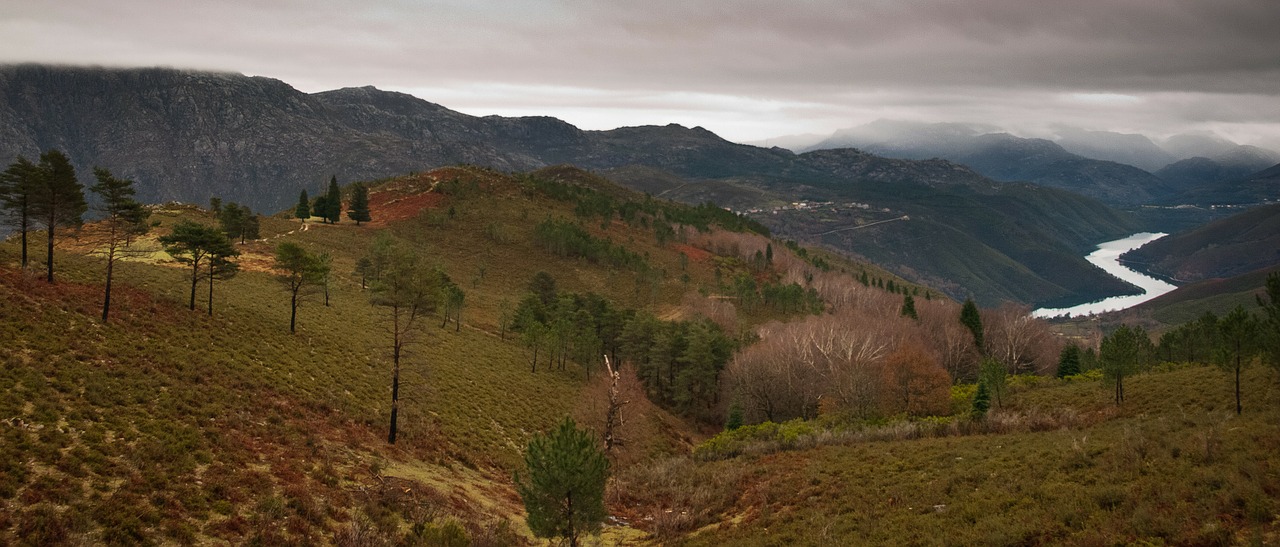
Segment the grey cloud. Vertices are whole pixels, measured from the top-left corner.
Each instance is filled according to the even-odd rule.
[[[716,120],[753,115],[768,101],[780,102],[769,123],[791,120],[799,127],[777,127],[775,133],[831,129],[893,114],[961,119],[979,115],[1008,124],[1103,123],[1098,129],[1167,130],[1185,124],[1200,128],[1244,127],[1267,139],[1266,125],[1279,123],[1274,107],[1280,75],[1280,3],[1273,0],[940,0],[686,1],[549,0],[484,3],[461,1],[238,0],[190,4],[150,0],[104,2],[69,0],[55,3],[6,3],[0,6],[0,34],[7,38],[0,62],[33,61],[119,65],[162,65],[237,71],[280,78],[307,91],[368,84],[391,88],[454,90],[452,108],[487,107],[508,112],[557,102],[541,93],[558,87],[597,91],[598,97],[567,94],[558,107],[701,113]],[[1071,93],[1123,93],[1142,99],[1119,110],[1058,100]],[[487,85],[507,86],[508,91],[468,101],[464,90]],[[543,89],[522,104],[519,89]],[[681,92],[701,96],[691,105]],[[725,104],[715,115],[715,96]]]

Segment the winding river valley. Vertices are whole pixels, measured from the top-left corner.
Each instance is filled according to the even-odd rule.
[[[1162,237],[1168,234],[1143,232],[1120,239],[1100,244],[1097,250],[1086,256],[1087,260],[1111,274],[1144,290],[1143,294],[1118,296],[1067,308],[1042,308],[1034,311],[1032,315],[1043,318],[1055,317],[1069,314],[1073,316],[1094,314],[1125,309],[1157,297],[1175,289],[1174,285],[1127,268],[1119,262],[1119,255]]]

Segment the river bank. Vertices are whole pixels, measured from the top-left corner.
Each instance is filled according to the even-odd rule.
[[[1142,294],[1117,296],[1066,308],[1041,308],[1033,311],[1032,315],[1043,318],[1086,315],[1126,309],[1162,295],[1175,289],[1174,285],[1128,268],[1120,260],[1120,256],[1124,253],[1166,236],[1165,233],[1143,232],[1100,244],[1096,250],[1085,257],[1088,261],[1114,276],[1132,284],[1143,290]]]

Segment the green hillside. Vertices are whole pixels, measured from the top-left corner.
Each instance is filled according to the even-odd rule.
[[[689,489],[697,476],[721,476],[714,497],[726,500],[709,527],[673,543],[693,545],[757,545],[892,544],[915,545],[1139,544],[1231,545],[1271,543],[1280,537],[1277,521],[1280,469],[1274,456],[1280,448],[1280,391],[1272,371],[1254,367],[1246,377],[1245,414],[1235,416],[1229,375],[1212,368],[1191,367],[1133,377],[1122,409],[1109,402],[1108,391],[1093,380],[1021,390],[985,430],[957,435],[955,424],[924,422],[918,428],[886,427],[880,433],[833,439],[816,448],[743,456],[725,461],[686,464],[671,481]]]
[[[1239,305],[1247,309],[1256,306],[1256,299],[1265,294],[1265,284],[1267,276],[1280,270],[1280,265],[1224,279],[1211,279],[1187,285],[1128,310],[1126,313],[1143,316],[1148,315],[1161,323],[1171,326],[1193,321],[1208,310],[1221,317]]]
[[[1123,257],[1126,263],[1146,272],[1185,283],[1191,283],[1214,278],[1228,278],[1280,264],[1280,203],[1249,208],[1232,216],[1216,220],[1195,228],[1168,236],[1126,253]]]
[[[155,239],[183,220],[215,224],[212,213],[193,206],[153,206],[151,233],[133,245],[150,251],[117,263],[110,321],[100,322],[103,262],[97,255],[93,223],[58,240],[56,285],[45,284],[39,258],[28,271],[19,270],[16,239],[0,244],[0,334],[4,347],[0,380],[0,544],[82,542],[109,544],[241,542],[312,544],[363,534],[430,542],[431,534],[464,533],[480,545],[524,542],[522,508],[509,480],[531,435],[572,414],[588,424],[596,418],[598,368],[569,359],[554,367],[544,352],[536,373],[529,371],[535,355],[510,320],[536,272],[549,272],[561,296],[597,294],[617,310],[639,310],[663,319],[696,319],[718,286],[748,272],[766,290],[781,274],[683,243],[700,229],[762,230],[727,211],[656,202],[577,169],[558,167],[515,177],[475,167],[455,167],[374,183],[369,197],[374,218],[369,224],[300,222],[284,214],[261,218],[261,239],[238,245],[241,272],[214,286],[213,313],[207,315],[207,285],[201,280],[195,311],[186,310],[191,271],[158,249]],[[386,444],[391,382],[389,315],[371,304],[355,265],[383,231],[448,276],[466,295],[460,322],[432,313],[407,348],[402,364],[399,441]],[[285,241],[332,254],[328,296],[313,288],[299,307],[297,334],[289,334],[289,295],[271,270],[275,246]],[[621,462],[682,452],[703,426],[640,399]],[[717,315],[733,337],[762,322],[790,317],[798,312],[766,301]],[[574,247],[540,239],[543,226],[563,226],[578,238]],[[862,267],[880,280],[910,285],[875,268]]]
[[[512,479],[529,439],[569,416],[600,434],[606,407],[602,354],[620,366],[625,407],[606,497],[611,520],[602,543],[927,543],[944,536],[961,543],[1086,542],[1109,538],[1191,543],[1273,537],[1277,472],[1267,456],[1275,451],[1275,381],[1263,367],[1251,367],[1244,417],[1226,417],[1225,375],[1210,369],[1188,368],[1130,379],[1133,402],[1116,411],[1096,376],[1050,381],[1064,343],[1015,305],[981,312],[987,339],[981,348],[959,320],[960,304],[875,266],[769,236],[765,225],[717,207],[681,205],[630,191],[590,172],[562,165],[516,175],[459,165],[370,183],[371,222],[298,220],[288,212],[261,218],[260,238],[236,245],[241,271],[214,284],[211,314],[204,279],[189,311],[190,269],[158,249],[155,241],[183,221],[214,225],[212,212],[192,205],[151,206],[151,232],[133,244],[147,251],[116,264],[110,320],[100,321],[104,271],[95,224],[63,233],[57,243],[57,283],[45,283],[39,257],[24,271],[13,239],[0,246],[0,544],[29,544],[506,545],[535,543]],[[438,298],[401,357],[398,441],[387,443],[391,409],[392,341],[389,310],[371,304],[367,278],[356,269],[383,240],[419,256],[437,289],[461,290],[464,299]],[[289,294],[273,270],[275,249],[284,242],[330,255],[328,287],[306,291],[291,334]],[[1015,377],[1012,397],[985,422],[967,419],[969,400],[984,355]],[[766,441],[718,433],[739,420],[748,431],[780,434]],[[1172,498],[1150,492],[1170,476],[1187,477]],[[1126,525],[1121,509],[1151,516]]]

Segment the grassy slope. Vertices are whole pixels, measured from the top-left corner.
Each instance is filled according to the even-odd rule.
[[[649,305],[659,311],[677,306],[683,288],[671,273],[656,293],[635,290],[635,274],[550,256],[530,244],[528,228],[546,215],[571,216],[568,205],[521,193],[516,187],[490,187],[474,197],[449,197],[425,215],[394,224],[393,232],[412,241],[469,293],[461,331],[439,328],[439,317],[430,317],[407,356],[402,380],[401,441],[393,448],[385,444],[390,382],[389,341],[382,311],[369,305],[351,271],[379,226],[315,225],[303,232],[295,220],[265,219],[262,241],[242,247],[246,271],[217,285],[213,318],[203,315],[206,286],[199,287],[196,314],[186,310],[188,272],[177,267],[135,261],[118,266],[113,320],[99,324],[101,260],[72,252],[58,253],[59,283],[52,287],[14,269],[17,248],[11,243],[0,246],[0,329],[6,350],[0,373],[0,448],[0,541],[81,537],[97,542],[245,540],[310,543],[346,530],[370,514],[373,527],[386,531],[405,523],[452,514],[467,521],[478,535],[486,522],[523,520],[509,478],[529,437],[581,406],[584,383],[582,369],[528,374],[528,351],[512,339],[499,340],[496,327],[503,300],[514,306],[535,270],[551,271],[563,290],[597,291],[626,305]],[[335,253],[330,307],[314,294],[300,308],[297,335],[288,334],[288,295],[265,270],[274,244],[288,240]],[[680,272],[677,253],[655,245],[651,234],[616,223],[606,231],[669,272]],[[481,186],[515,183],[487,172],[458,169],[437,176],[480,179]],[[155,215],[166,227],[182,217],[209,221],[205,214],[188,210]],[[711,279],[710,264],[690,263],[692,287]],[[409,501],[388,485],[403,478],[415,493]],[[661,453],[662,440],[638,440],[639,449]],[[484,235],[490,225],[503,233],[501,244]]]
[[[1125,254],[1124,259],[1139,269],[1182,282],[1196,282],[1214,278],[1238,276],[1261,268],[1273,266],[1280,261],[1280,203],[1255,207],[1229,217],[1217,220],[1190,230],[1165,237]]]
[[[1225,279],[1211,279],[1180,287],[1176,290],[1124,311],[1105,315],[1108,321],[1137,321],[1150,323],[1157,331],[1198,319],[1205,311],[1210,311],[1221,317],[1237,306],[1241,306],[1250,311],[1257,311],[1257,298],[1265,294],[1265,283],[1267,276],[1280,271],[1280,267],[1270,267]]]
[[[1099,423],[1038,432],[869,442],[703,464],[709,474],[735,478],[727,520],[683,541],[692,544],[894,544],[999,545],[1040,543],[1107,544],[1136,541],[1187,544],[1233,544],[1260,537],[1276,540],[1280,490],[1280,427],[1280,391],[1273,372],[1256,366],[1245,373],[1244,416],[1235,416],[1229,376],[1213,368],[1195,367],[1138,376],[1127,381],[1127,402],[1117,414],[1110,407],[1108,390],[1094,381],[1018,392],[1010,406],[1024,411],[1068,407],[1076,409],[1084,424],[1100,417]]]

